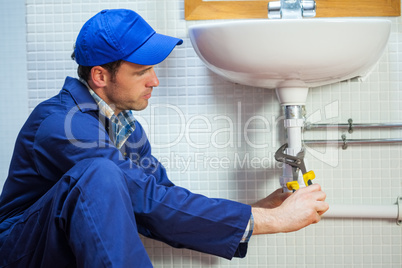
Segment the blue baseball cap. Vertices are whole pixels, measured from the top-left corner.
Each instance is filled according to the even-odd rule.
[[[101,11],[86,22],[82,28],[77,38],[75,46],[75,59],[78,64],[84,66],[96,66],[101,65],[119,60],[123,60],[142,65],[154,65],[160,63],[169,55],[176,45],[182,44],[183,40],[177,38],[156,33],[154,29],[139,15],[135,11],[124,9],[111,9]]]

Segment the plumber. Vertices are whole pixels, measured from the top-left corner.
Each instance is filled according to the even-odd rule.
[[[84,24],[77,38],[73,56],[78,65],[79,80],[67,76],[64,85],[58,95],[38,105],[31,114],[19,133],[10,166],[9,174],[0,197],[0,267],[153,267],[138,234],[162,241],[174,247],[191,249],[229,259],[246,255],[248,241],[252,235],[295,231],[319,221],[321,216],[328,208],[324,194],[317,183],[299,190],[292,194],[284,193],[279,189],[253,205],[249,205],[223,199],[208,198],[175,185],[168,179],[165,169],[151,153],[151,148],[143,129],[133,115],[133,111],[146,109],[154,87],[160,85],[153,66],[164,60],[182,40],[156,33],[136,12],[121,9],[101,11]]]

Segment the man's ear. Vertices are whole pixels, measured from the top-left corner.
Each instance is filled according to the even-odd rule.
[[[109,72],[104,68],[100,66],[94,66],[91,70],[91,79],[94,84],[96,88],[102,88],[106,86],[109,76]]]

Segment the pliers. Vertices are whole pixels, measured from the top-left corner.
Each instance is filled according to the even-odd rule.
[[[293,181],[287,182],[286,185],[289,190],[295,191],[300,188],[298,181],[299,171],[301,171],[303,175],[303,179],[306,186],[312,185],[312,181],[315,177],[314,171],[309,171],[307,172],[304,161],[305,151],[301,150],[296,156],[285,154],[285,150],[288,148],[288,144],[286,143],[277,150],[275,154],[275,159],[280,162],[290,165],[292,168],[293,177]]]

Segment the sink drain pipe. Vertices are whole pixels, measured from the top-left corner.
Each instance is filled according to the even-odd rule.
[[[288,146],[285,152],[287,155],[296,156],[302,149],[302,130],[304,123],[304,115],[305,111],[303,105],[285,105],[283,107],[285,116],[284,125],[286,132]],[[299,171],[298,177],[294,179],[293,168],[288,164],[283,164],[283,173],[280,177],[280,183],[282,187],[285,192],[289,192],[292,191],[287,188],[287,183],[293,181],[297,179],[298,182],[301,187],[305,186],[301,173]]]
[[[323,216],[323,218],[351,218],[374,219],[394,219],[398,225],[402,226],[402,196],[398,196],[396,204],[390,205],[330,205],[329,209]]]

